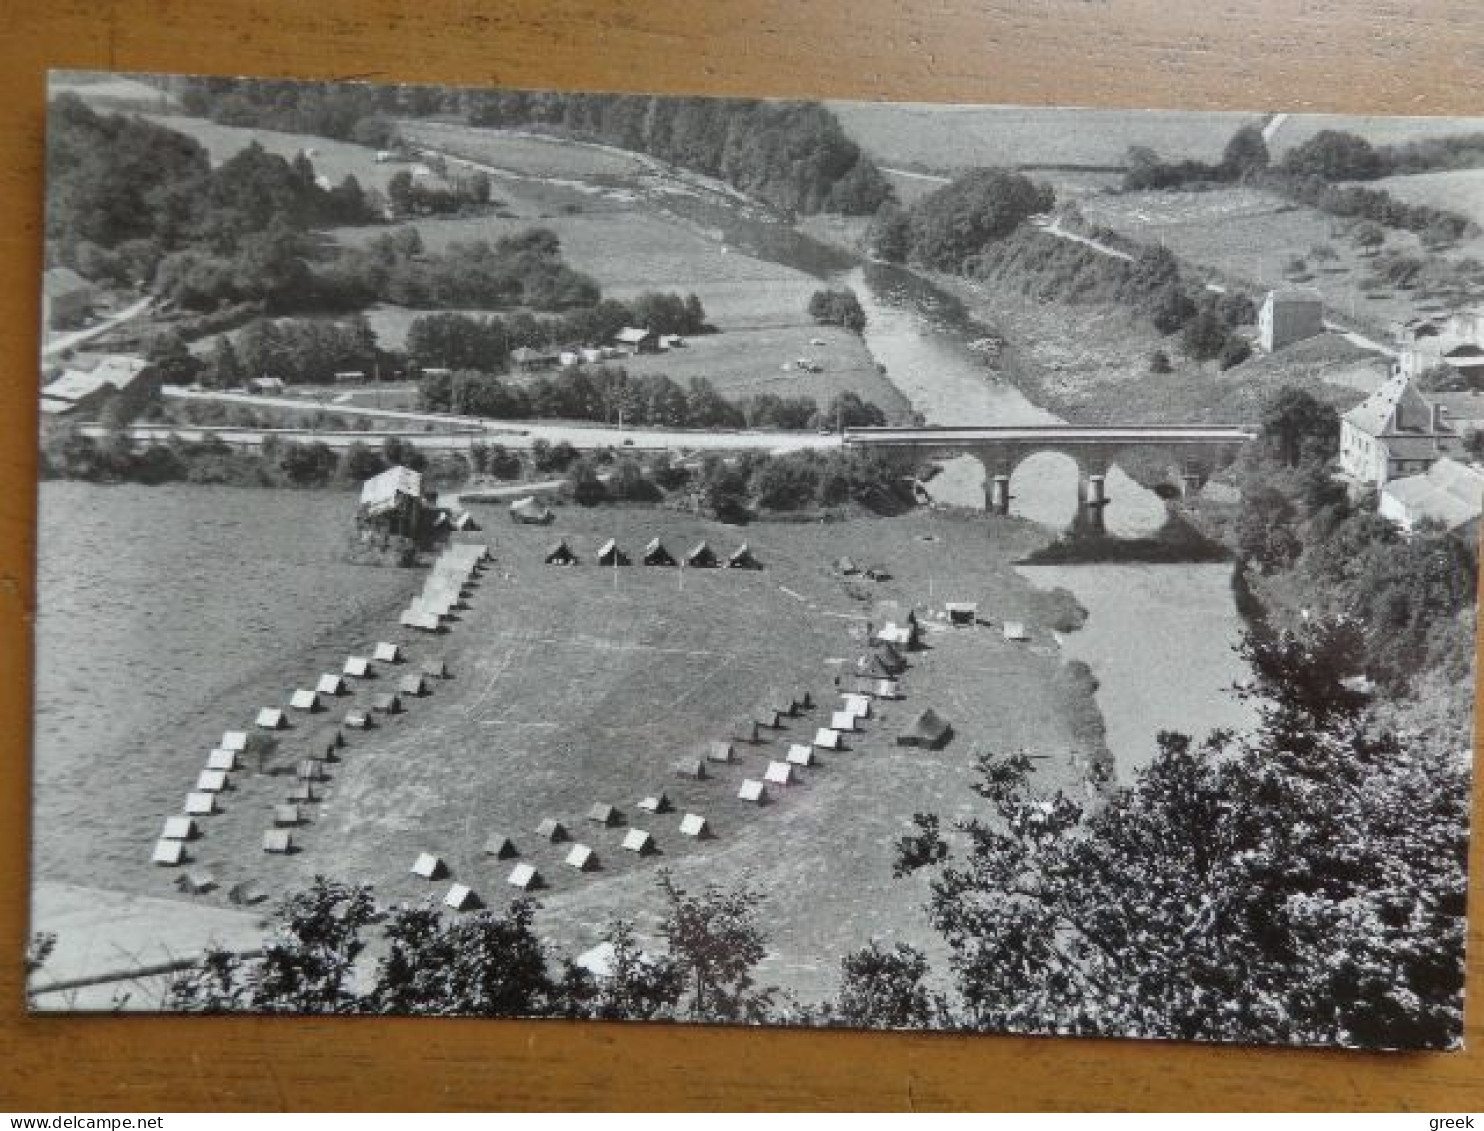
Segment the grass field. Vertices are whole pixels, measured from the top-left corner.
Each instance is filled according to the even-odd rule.
[[[1109,110],[1031,107],[936,106],[931,104],[832,102],[828,104],[852,138],[880,164],[933,170],[988,165],[1052,164],[1094,166],[1120,166],[1130,145],[1147,145],[1166,158],[1218,159],[1230,135],[1245,122],[1260,120],[1260,116],[1237,113]]]
[[[1034,590],[1007,565],[1045,538],[1017,521],[989,524],[925,516],[825,525],[764,523],[741,531],[662,511],[563,508],[551,529],[509,527],[499,507],[478,508],[498,557],[449,633],[423,638],[396,627],[394,602],[380,603],[189,706],[164,740],[148,723],[111,736],[109,759],[130,768],[130,789],[69,790],[66,822],[37,825],[37,865],[55,880],[88,883],[104,875],[127,891],[172,898],[171,873],[147,862],[160,819],[174,810],[221,731],[246,725],[259,705],[274,702],[382,638],[405,643],[412,664],[431,655],[447,659],[453,676],[378,729],[350,736],[311,823],[296,834],[304,850],[287,858],[265,856],[258,846],[273,803],[286,798],[293,775],[241,771],[190,854],[225,886],[251,877],[276,894],[321,874],[374,883],[382,897],[416,899],[445,890],[406,874],[417,852],[433,851],[490,903],[504,902],[509,863],[487,861],[480,851],[489,833],[508,834],[548,881],[540,929],[569,954],[592,944],[609,914],[625,914],[651,929],[659,909],[654,870],[669,865],[683,886],[751,882],[768,892],[769,976],[811,998],[833,987],[839,955],[877,936],[934,945],[921,913],[922,886],[890,879],[891,845],[920,809],[958,816],[972,810],[970,750],[984,746],[1042,754],[1042,784],[1081,791],[1082,768],[1097,747],[1084,698],[1059,659],[1047,625],[1065,615],[1065,600]],[[874,592],[939,607],[944,599],[976,599],[996,627],[933,632],[903,679],[906,700],[886,705],[862,734],[759,809],[735,799],[738,785],[812,733],[835,694],[834,678],[858,652],[869,606],[852,598],[828,566],[839,553],[887,566],[895,577]],[[809,690],[822,706],[742,751],[742,761],[697,784],[673,777],[672,761],[727,732],[729,720],[763,703],[772,689]],[[703,536],[723,550],[746,538],[766,567],[763,571],[600,570],[589,562],[596,543],[611,533],[632,550],[654,533],[678,551]],[[321,749],[341,712],[391,683],[388,669],[285,734],[275,767]],[[929,704],[951,719],[958,734],[944,751],[929,754],[895,747],[894,734]],[[537,843],[531,831],[546,816],[556,817],[599,854],[601,870],[583,875],[561,865],[567,847]],[[618,849],[624,830],[591,826],[582,817],[596,800],[616,804],[630,825],[653,831],[660,853],[641,859]],[[542,547],[560,534],[588,561],[573,570],[541,565]],[[693,843],[676,832],[686,810],[706,814],[716,839]],[[996,626],[1001,618],[1025,619],[1034,637],[1026,647],[1006,644]],[[634,807],[639,798],[663,788],[678,810],[653,818]],[[144,625],[135,641],[147,656],[155,626]],[[72,838],[76,827],[91,830],[85,853]],[[225,906],[220,890],[201,901]]]
[[[461,155],[527,177],[585,180],[596,177],[633,177],[654,166],[654,162],[642,156],[613,147],[571,141],[518,131],[477,128],[456,124],[402,119],[397,124],[400,133],[410,144],[438,148],[454,145]]]
[[[1358,134],[1375,145],[1399,144],[1427,138],[1484,131],[1484,118],[1471,118],[1294,114],[1286,117],[1273,136],[1269,147],[1275,157],[1281,156],[1323,130],[1336,130]]]
[[[1328,244],[1338,256],[1327,264],[1310,263],[1312,276],[1303,283],[1321,291],[1331,312],[1384,334],[1390,324],[1412,316],[1424,295],[1414,291],[1384,289],[1371,291],[1365,286],[1372,260],[1343,235],[1346,222],[1250,188],[1234,187],[1201,192],[1143,192],[1087,198],[1080,206],[1089,222],[1107,226],[1143,243],[1162,242],[1181,258],[1260,291],[1287,283],[1283,267],[1292,256],[1306,257],[1315,245]],[[1387,229],[1386,248],[1426,256],[1417,237],[1409,232]],[[1461,244],[1447,253],[1450,258],[1482,254],[1484,242],[1477,238]]]
[[[1484,169],[1461,169],[1455,170],[1396,176],[1373,182],[1368,186],[1383,189],[1409,204],[1424,205],[1456,212],[1468,217],[1484,228]]]

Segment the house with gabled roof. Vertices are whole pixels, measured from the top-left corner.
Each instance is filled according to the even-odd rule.
[[[1359,483],[1379,486],[1394,478],[1424,473],[1439,459],[1460,449],[1460,436],[1446,420],[1440,406],[1421,393],[1405,373],[1398,372],[1364,401],[1342,415],[1339,459],[1342,471]]]

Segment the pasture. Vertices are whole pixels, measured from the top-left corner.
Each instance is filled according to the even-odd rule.
[[[92,831],[85,845],[54,821],[37,824],[37,857],[40,874],[83,884],[107,874],[121,889],[174,899],[173,870],[149,865],[149,845],[223,731],[247,726],[256,711],[383,639],[403,643],[409,660],[329,700],[323,713],[297,716],[267,765],[240,770],[188,854],[217,877],[220,889],[196,901],[225,908],[225,888],[252,879],[273,894],[307,883],[315,873],[373,883],[385,899],[422,899],[447,888],[407,874],[418,852],[437,852],[457,879],[497,906],[515,893],[504,881],[514,861],[487,860],[481,849],[490,833],[507,834],[547,882],[537,926],[565,954],[587,948],[610,915],[625,915],[650,932],[661,909],[654,870],[668,865],[684,887],[751,882],[769,895],[762,914],[771,942],[767,976],[811,999],[833,989],[840,955],[878,936],[938,949],[922,914],[923,885],[890,878],[893,845],[918,810],[960,816],[975,810],[970,750],[1025,748],[1040,757],[1042,785],[1081,792],[1084,768],[1100,743],[1086,690],[1061,663],[1048,627],[1068,616],[1068,599],[1032,589],[1008,565],[1045,538],[1019,521],[961,521],[922,515],[834,524],[760,524],[736,529],[656,509],[562,507],[553,528],[511,527],[501,507],[476,507],[497,557],[448,631],[431,637],[396,627],[395,605],[382,600],[291,649],[220,679],[212,692],[175,705],[168,729],[143,720],[110,736],[108,765],[128,764],[131,788],[68,791],[68,824]],[[859,651],[870,607],[860,596],[918,601],[977,600],[991,627],[931,632],[901,681],[906,699],[884,705],[862,734],[759,807],[737,800],[738,785],[811,736],[836,694],[835,679]],[[259,845],[274,805],[288,797],[298,759],[324,750],[341,716],[429,656],[447,660],[451,675],[371,731],[350,731],[291,856],[266,856]],[[772,690],[810,691],[819,707],[739,748],[740,761],[697,783],[675,777],[672,762],[727,734],[730,721],[765,704]],[[722,552],[746,538],[765,568],[758,572],[596,567],[593,548],[612,535],[633,554],[653,534],[679,553],[704,536]],[[893,736],[927,705],[951,719],[958,735],[939,753],[898,748]],[[562,865],[569,845],[538,842],[533,829],[551,816],[598,853],[600,869],[584,874]],[[840,553],[888,567],[895,580],[874,585],[838,579],[829,566]],[[576,568],[543,565],[543,547],[565,536],[583,561]],[[134,688],[152,677],[125,653],[104,677]],[[641,858],[618,847],[631,826],[653,832],[659,852]],[[716,836],[697,843],[677,832],[683,812],[705,814]],[[136,645],[150,655],[156,632],[193,615],[181,609],[140,627]],[[625,824],[605,829],[583,819],[595,801],[618,806]],[[1029,645],[1008,644],[997,629],[1004,618],[1026,620],[1033,631]],[[634,803],[662,789],[676,810],[651,817]],[[421,571],[392,572],[403,594],[421,584]],[[232,658],[230,628],[216,626],[225,664]]]
[[[1368,187],[1381,188],[1408,204],[1428,206],[1452,211],[1466,216],[1484,228],[1484,169],[1461,169],[1394,176],[1369,183]]]
[[[939,105],[912,103],[828,102],[848,134],[880,164],[935,171],[950,168],[1027,165],[1121,166],[1130,146],[1148,146],[1167,159],[1218,160],[1230,135],[1241,125],[1262,119],[1260,115],[1237,113],[1119,110],[1071,108]]]

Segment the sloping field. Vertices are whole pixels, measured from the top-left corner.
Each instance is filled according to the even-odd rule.
[[[315,873],[374,883],[382,897],[416,899],[446,890],[406,874],[418,852],[436,852],[490,903],[505,901],[510,862],[487,860],[480,851],[490,833],[507,834],[549,882],[538,924],[568,954],[589,946],[610,914],[624,914],[650,929],[659,910],[654,869],[670,865],[683,885],[754,883],[770,895],[763,915],[773,943],[769,975],[813,998],[834,986],[840,954],[877,936],[934,945],[921,914],[922,887],[890,878],[892,845],[918,810],[957,815],[973,809],[970,750],[977,745],[1039,753],[1045,785],[1077,789],[1088,750],[1085,691],[1071,688],[1047,628],[1058,599],[1036,592],[1006,566],[1041,537],[1017,523],[966,523],[923,516],[828,525],[766,524],[739,530],[656,510],[564,508],[552,529],[510,527],[501,508],[479,508],[498,557],[447,634],[414,637],[396,627],[393,607],[362,612],[241,675],[220,692],[180,699],[167,729],[146,722],[118,729],[64,788],[67,812],[42,799],[36,838],[38,870],[69,882],[109,882],[145,895],[175,898],[171,871],[148,864],[150,845],[224,729],[245,727],[256,711],[382,638],[406,644],[410,664],[383,670],[317,715],[299,717],[265,772],[241,771],[189,855],[226,885],[252,878],[273,894],[306,883]],[[759,809],[736,799],[737,786],[812,733],[835,694],[834,677],[857,652],[869,607],[852,600],[827,566],[841,552],[887,566],[897,580],[876,586],[874,595],[924,600],[977,599],[985,616],[1026,619],[1034,637],[1028,646],[1007,644],[995,627],[935,632],[902,680],[907,699],[886,706],[863,734]],[[322,750],[340,715],[433,655],[447,660],[452,675],[376,730],[351,733],[294,856],[266,856],[259,847],[273,804],[287,797],[298,757]],[[672,762],[727,732],[729,721],[763,703],[771,689],[810,690],[822,707],[741,750],[741,761],[696,784],[673,777]],[[724,551],[745,537],[766,567],[761,571],[603,570],[590,564],[595,545],[611,534],[633,552],[654,533],[679,552],[703,535]],[[135,657],[155,655],[158,634],[197,615],[180,607],[152,617],[96,676],[133,689],[153,679]],[[892,737],[928,704],[948,716],[959,733],[944,752],[898,749]],[[569,846],[538,843],[532,830],[549,815],[596,849],[602,867],[586,874],[561,865]],[[660,852],[641,859],[619,847],[625,829],[593,826],[583,816],[599,800],[619,806],[628,825],[653,832]],[[542,565],[544,544],[564,534],[585,561],[574,569]],[[705,814],[717,836],[698,843],[678,835],[678,820],[686,810]],[[659,788],[668,792],[678,811],[650,817],[634,803]],[[231,665],[231,628],[211,629]],[[198,901],[226,907],[220,890]]]
[[[403,119],[396,124],[402,135],[411,144],[436,148],[452,145],[461,156],[524,176],[539,178],[559,178],[628,177],[636,175],[656,164],[643,156],[614,147],[547,137],[522,131],[471,127],[457,124]]]
[[[1322,130],[1335,130],[1353,133],[1365,138],[1374,145],[1399,144],[1428,138],[1484,131],[1484,118],[1325,115],[1317,114],[1292,114],[1286,116],[1269,140],[1270,153],[1277,157],[1298,146]]]
[[[950,106],[914,103],[828,102],[850,136],[880,164],[937,170],[985,165],[1049,165],[1120,166],[1130,146],[1148,146],[1166,158],[1218,159],[1230,135],[1243,123],[1261,119],[1259,115],[1237,113],[1107,110],[1044,107]]]
[[[1484,169],[1461,169],[1454,170],[1396,176],[1369,183],[1367,187],[1381,188],[1407,203],[1449,210],[1469,217],[1484,228]]]

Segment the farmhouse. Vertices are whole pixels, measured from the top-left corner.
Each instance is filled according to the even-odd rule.
[[[1411,319],[1397,327],[1398,370],[1409,378],[1414,378],[1431,369],[1442,365],[1452,369],[1472,385],[1484,380],[1484,310],[1457,311],[1447,316],[1431,316]]]
[[[134,402],[140,402],[148,397],[158,382],[152,379],[153,372],[143,359],[125,355],[108,355],[99,359],[91,369],[69,369],[42,390],[42,409],[49,414],[94,414],[108,400],[117,395],[124,395]]]
[[[1451,531],[1471,532],[1484,509],[1484,473],[1447,457],[1437,460],[1425,473],[1391,480],[1382,487],[1379,499],[1379,513],[1409,534],[1419,523],[1428,520],[1440,522]]]
[[[98,294],[95,286],[70,268],[58,267],[46,271],[43,277],[43,324],[47,329],[62,330],[78,328],[90,315]]]
[[[1307,287],[1269,291],[1258,313],[1259,342],[1265,351],[1271,353],[1297,342],[1324,333],[1323,312],[1323,298],[1318,292]]]
[[[1343,415],[1341,424],[1340,463],[1343,472],[1360,483],[1381,486],[1392,478],[1423,473],[1438,459],[1457,450],[1460,438],[1444,419],[1441,407],[1422,395],[1407,375],[1400,371],[1360,404]]]
[[[363,482],[357,518],[362,522],[391,534],[415,538],[422,524],[425,510],[422,492],[422,479],[421,474],[403,466],[397,466]]]
[[[624,354],[633,355],[658,353],[660,348],[658,335],[646,328],[624,327],[612,339],[614,347]]]

